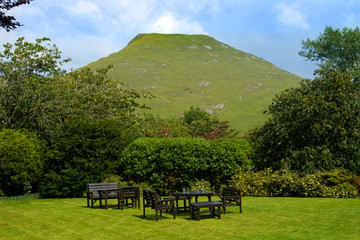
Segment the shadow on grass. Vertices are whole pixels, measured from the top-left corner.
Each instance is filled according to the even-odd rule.
[[[156,221],[156,215],[154,214],[149,214],[144,217],[143,215],[134,215],[134,217],[144,220],[152,221]],[[172,215],[167,217],[168,216],[160,216],[159,214],[158,218],[159,222],[161,220],[167,220],[165,219],[174,220],[173,216]]]

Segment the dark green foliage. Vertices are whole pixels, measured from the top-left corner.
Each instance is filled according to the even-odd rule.
[[[211,115],[205,111],[200,109],[199,107],[195,108],[191,105],[190,110],[184,112],[184,116],[183,120],[184,124],[188,127],[189,131],[193,137],[201,136],[202,134],[213,131],[220,123],[220,122],[216,117]]]
[[[44,143],[40,141],[36,135],[25,130],[19,130],[3,129],[0,133],[0,189],[5,195],[10,196],[18,195],[28,193],[32,191],[37,191],[37,186],[40,178],[43,172],[44,156]]]
[[[96,121],[79,121],[68,124],[64,130],[60,132],[52,149],[47,164],[48,171],[43,178],[41,190],[42,195],[49,197],[64,197],[81,196],[85,190],[87,183],[96,182],[100,182],[107,177],[113,175],[118,168],[120,156],[122,149],[133,140],[130,129],[125,129],[115,121],[103,120]]]
[[[326,186],[337,186],[342,184],[348,182],[354,185],[356,185],[355,182],[357,178],[355,175],[346,170],[340,170],[336,171],[330,172],[325,172],[322,174],[322,178],[323,182]]]
[[[51,40],[47,38],[37,39],[35,43],[26,42],[23,38],[19,38],[14,45],[5,43],[4,50],[0,55],[0,123],[7,128],[25,128],[38,132],[45,139],[50,142],[58,128],[63,128],[67,122],[83,119],[94,120],[104,119],[131,122],[137,122],[135,110],[147,107],[137,102],[139,98],[150,96],[144,92],[133,89],[118,80],[108,79],[107,74],[112,65],[97,70],[83,69],[65,75],[66,71],[61,69],[62,64],[71,59],[61,60],[61,53],[55,45],[43,44]]]
[[[184,116],[182,120],[184,126],[188,131],[189,135],[193,137],[199,137],[210,140],[215,140],[222,137],[234,137],[237,133],[233,129],[229,129],[228,121],[221,122],[216,116],[209,113],[205,111],[200,109],[199,107],[195,108],[191,105],[190,110],[184,112]]]
[[[61,68],[62,64],[71,59],[61,60],[61,53],[55,45],[43,44],[51,39],[46,38],[38,39],[33,43],[26,42],[23,38],[19,38],[14,45],[10,44],[4,44],[4,50],[0,55],[0,124],[4,127],[14,129],[24,128],[37,132],[47,143],[50,149],[48,162],[46,166],[47,172],[44,178],[42,189],[44,195],[51,196],[79,196],[84,189],[84,182],[92,180],[100,180],[112,172],[116,168],[113,163],[119,159],[118,153],[132,140],[134,136],[143,130],[134,127],[140,125],[136,110],[147,107],[137,102],[138,98],[150,96],[144,92],[138,91],[117,80],[116,82],[108,78],[107,74],[111,66],[96,70],[84,69],[66,74]]]
[[[352,80],[350,76],[335,70],[321,72],[323,73],[313,81],[304,80],[299,88],[288,89],[275,97],[269,111],[271,118],[260,128],[254,131],[251,137],[255,147],[258,168],[288,169],[294,171],[311,173],[319,170],[324,171],[342,168],[360,175],[360,128],[360,86],[358,80]]]
[[[210,114],[203,110],[199,108],[194,108],[192,105],[189,110],[184,112],[184,116],[179,119],[171,120],[164,120],[159,118],[155,118],[150,115],[146,115],[146,118],[143,124],[148,130],[147,132],[147,136],[154,137],[165,137],[169,138],[176,137],[198,137],[203,138],[209,140],[216,140],[220,138],[233,138],[238,135],[238,131],[229,128],[229,122],[227,121],[222,122],[218,119],[216,115]]]
[[[0,3],[0,27],[4,28],[8,33],[11,30],[13,30],[20,26],[23,26],[18,22],[17,22],[14,16],[10,16],[6,15],[7,11],[11,10],[12,8],[17,7],[24,4],[30,4],[31,1],[34,1],[32,0],[1,0]]]
[[[239,168],[244,169],[250,169],[252,163],[250,159],[252,152],[250,145],[246,140],[220,141],[208,141],[198,138],[173,138],[169,139],[163,138],[140,138],[131,143],[128,148],[124,151],[122,159],[122,167],[125,171],[125,177],[132,179],[138,182],[147,182],[160,192],[165,193],[180,189],[185,186],[190,186],[194,181],[202,179],[208,181],[214,186],[218,186],[230,178]]]
[[[277,196],[300,197],[327,197],[358,198],[360,187],[355,184],[356,175],[350,173],[344,170],[340,170],[328,172],[317,172],[317,173],[301,175],[295,172],[283,171],[277,171],[273,172],[269,169],[257,172],[249,171],[248,172],[242,171],[234,175],[230,182],[230,185],[242,190],[243,195],[254,196]]]
[[[145,114],[141,122],[141,125],[143,129],[147,129],[145,131],[145,136],[150,137],[157,137],[161,138],[164,137],[168,138],[177,137],[191,137],[187,128],[180,119],[170,120],[161,119],[160,117],[154,117],[153,115],[149,114]]]

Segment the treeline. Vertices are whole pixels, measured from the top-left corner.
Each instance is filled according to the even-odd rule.
[[[63,197],[82,196],[87,183],[116,179],[126,184],[141,184],[158,190],[163,194],[200,184],[212,187],[216,192],[224,185],[236,186],[244,190],[244,194],[266,196],[308,196],[353,197],[357,195],[360,187],[360,129],[359,54],[349,58],[343,53],[349,51],[360,53],[360,45],[351,39],[360,39],[360,29],[333,29],[328,26],[316,41],[303,41],[303,48],[300,54],[311,60],[321,61],[314,80],[303,80],[298,88],[287,89],[274,98],[267,111],[269,118],[263,125],[253,130],[246,136],[239,136],[236,130],[230,128],[228,121],[222,121],[198,108],[192,107],[179,119],[167,120],[140,114],[138,110],[149,108],[139,103],[140,98],[153,98],[150,93],[135,90],[118,80],[107,78],[107,72],[111,67],[94,71],[83,69],[66,73],[60,66],[71,59],[61,60],[61,53],[55,45],[46,44],[47,38],[39,39],[34,43],[25,42],[22,37],[13,45],[5,44],[0,63],[0,195],[17,195],[32,192],[38,192],[47,197]]]

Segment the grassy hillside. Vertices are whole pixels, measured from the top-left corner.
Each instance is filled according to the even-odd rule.
[[[151,100],[147,100],[152,109],[148,112],[163,118],[178,118],[191,106],[198,107],[215,114],[222,120],[229,120],[231,126],[238,129],[243,133],[263,123],[267,117],[263,113],[275,95],[287,88],[297,86],[300,78],[260,58],[233,48],[206,35],[158,34],[139,34],[122,50],[85,66],[93,69],[107,66],[109,64],[115,65],[109,72],[110,77],[127,83],[139,90],[147,90],[153,93],[157,98]]]

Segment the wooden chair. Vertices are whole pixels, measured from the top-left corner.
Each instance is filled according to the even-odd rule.
[[[223,204],[224,214],[226,214],[226,207],[233,206],[239,206],[240,208],[240,213],[242,213],[242,207],[241,192],[240,190],[232,188],[224,188],[222,193],[221,195],[217,195],[221,198]]]
[[[124,206],[129,206],[136,207],[140,208],[140,191],[138,186],[128,186],[124,187],[120,187],[120,188],[119,200],[120,204],[122,210]]]
[[[163,199],[158,195],[156,191],[145,189],[143,189],[143,215],[145,218],[145,208],[149,207],[155,210],[156,214],[156,221],[158,221],[158,213],[160,210],[160,216],[162,216],[162,211],[165,210],[172,210],[174,219],[176,218],[175,208],[174,203],[175,198],[169,198]]]

